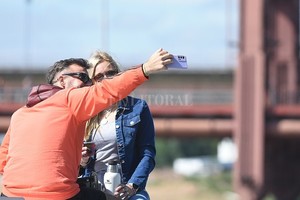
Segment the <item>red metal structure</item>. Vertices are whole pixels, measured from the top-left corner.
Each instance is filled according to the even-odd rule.
[[[300,152],[300,128],[299,117],[300,119],[298,92],[299,86],[299,2],[294,0],[241,0],[240,49],[239,65],[236,72],[235,91],[235,124],[234,135],[239,151],[239,157],[235,167],[235,187],[241,200],[259,200],[264,198],[267,194],[271,194],[279,200],[288,200],[297,199],[300,194],[300,164],[299,160]],[[284,123],[288,123],[287,127],[296,127],[292,134],[278,132],[278,127]],[[272,128],[277,127],[277,131]]]

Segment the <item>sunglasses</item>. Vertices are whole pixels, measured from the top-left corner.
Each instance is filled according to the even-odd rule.
[[[80,80],[84,83],[86,84],[86,83],[90,82],[90,78],[89,78],[88,74],[80,72],[76,72],[72,73],[65,73],[61,75],[63,75],[72,76],[70,77],[76,78]]]
[[[119,72],[116,70],[110,70],[104,73],[99,73],[93,77],[93,80],[98,82],[103,80],[105,78],[110,78],[117,74]]]

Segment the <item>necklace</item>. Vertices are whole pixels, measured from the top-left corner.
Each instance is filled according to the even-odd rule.
[[[114,111],[116,110],[118,106],[116,105],[115,105],[110,108],[105,110],[100,113],[101,116],[98,116],[98,123],[97,127],[93,128],[93,130],[92,130],[94,133],[92,137],[94,141],[97,131],[98,133],[98,129],[102,126],[101,125],[105,124],[104,125],[108,123],[108,119],[107,118],[110,116],[106,116],[106,120],[105,120],[102,122],[100,122],[104,119],[103,118],[105,119],[105,117],[103,117],[105,111],[105,113],[110,112],[106,115],[109,115]],[[125,99],[125,102],[123,106],[122,106],[123,108],[119,114],[119,115],[123,115],[124,111],[125,112],[128,101],[129,100]],[[102,137],[101,132],[99,129],[100,136]],[[114,107],[116,108],[113,109],[111,108]],[[102,119],[101,117],[102,115]]]
[[[115,111],[116,107],[114,106],[110,108],[103,111],[103,116],[100,121],[100,125],[106,125],[109,121],[109,117],[111,114],[112,113]]]

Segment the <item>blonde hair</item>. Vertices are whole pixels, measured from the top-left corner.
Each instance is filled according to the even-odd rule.
[[[97,50],[93,53],[92,54],[88,60],[90,67],[88,71],[90,78],[92,78],[96,75],[95,73],[96,69],[100,63],[104,62],[106,61],[110,63],[114,70],[120,72],[120,69],[117,63],[108,53]]]
[[[96,50],[98,51],[93,52],[88,60],[90,67],[88,71],[90,78],[92,79],[94,78],[96,74],[95,73],[96,69],[99,65],[100,63],[105,62],[105,61],[110,63],[113,69],[119,72],[120,72],[120,70],[119,66],[115,60],[107,53],[102,51]],[[99,125],[99,121],[101,113],[101,112],[95,116],[91,118],[91,119],[87,121],[85,131],[85,140],[88,140],[90,137],[92,133],[92,130],[97,129]]]

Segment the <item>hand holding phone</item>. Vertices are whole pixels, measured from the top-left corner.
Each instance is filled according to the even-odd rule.
[[[95,142],[89,141],[87,142],[86,140],[83,145],[83,146],[87,147],[87,152],[89,155],[90,156],[94,154],[95,150]]]
[[[188,68],[186,56],[180,55],[173,55],[172,63],[166,66],[170,69],[186,69]]]

